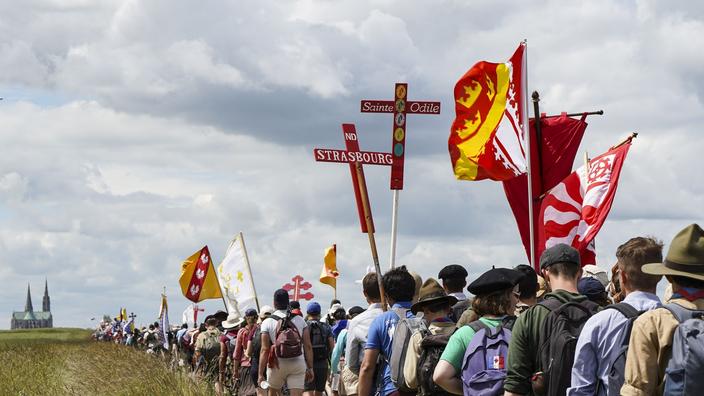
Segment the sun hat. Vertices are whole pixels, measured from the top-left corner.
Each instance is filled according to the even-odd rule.
[[[428,278],[421,287],[419,292],[418,301],[411,306],[411,311],[415,314],[428,304],[445,301],[451,306],[458,302],[454,296],[448,296],[442,286],[433,278]]]
[[[237,313],[232,313],[227,316],[227,320],[223,321],[221,326],[225,329],[231,329],[242,324],[244,322],[244,318],[240,317],[241,316]]]
[[[663,275],[680,276],[694,279],[704,281],[704,232],[698,224],[691,224],[677,234],[673,239],[671,243],[666,257],[662,263],[652,263],[643,265],[641,268],[643,273],[654,275]]]

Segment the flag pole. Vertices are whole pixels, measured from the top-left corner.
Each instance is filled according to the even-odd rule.
[[[252,291],[254,292],[255,303],[259,312],[260,308],[258,297],[253,279],[253,278],[247,252],[243,237],[243,233],[240,231],[238,235],[243,252],[245,260],[247,270],[252,287]]]
[[[531,151],[529,123],[528,114],[527,65],[528,50],[527,49],[527,38],[523,40],[524,50],[522,59],[521,80],[521,86],[523,102],[522,116],[523,120],[523,132],[525,137],[526,145],[527,178],[528,202],[529,227],[530,243],[530,259],[531,267],[535,268],[535,248],[534,205],[532,183],[531,158]]]
[[[395,189],[393,190],[392,213],[391,235],[390,252],[390,269],[395,269],[396,244],[397,232],[398,213],[399,195],[399,190]]]
[[[374,234],[372,231],[372,219],[369,207],[368,196],[365,179],[362,170],[362,164],[359,162],[355,162],[355,166],[360,192],[364,212],[371,252],[377,276],[377,281],[379,288],[381,299],[382,310],[387,311],[385,293],[382,280],[382,273],[380,267],[376,245]]]
[[[225,294],[223,291],[217,271],[214,266],[214,264],[212,258],[212,254],[210,260],[211,270],[214,272],[216,281],[218,284],[219,289],[221,292],[221,298],[228,313],[229,315],[229,308],[225,299]],[[235,309],[237,310],[236,306]]]

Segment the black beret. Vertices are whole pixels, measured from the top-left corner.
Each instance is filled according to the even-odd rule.
[[[438,275],[438,279],[464,279],[468,276],[468,272],[461,265],[453,264],[443,267]]]
[[[522,280],[525,274],[515,270],[506,268],[494,268],[484,273],[471,283],[467,288],[469,292],[475,295],[481,295],[505,289],[512,288]]]
[[[556,263],[572,263],[580,266],[580,256],[578,251],[574,248],[565,244],[561,243],[544,250],[540,257],[540,266],[541,270],[546,268]]]

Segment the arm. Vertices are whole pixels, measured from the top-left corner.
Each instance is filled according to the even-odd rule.
[[[371,390],[376,362],[379,355],[379,349],[365,349],[364,358],[361,364],[359,375],[359,379],[357,393],[359,395],[368,395],[372,394]]]
[[[310,327],[305,327],[303,331],[303,340],[304,352],[307,370],[306,371],[306,382],[312,382],[314,378],[313,367],[313,352],[312,343],[310,337]]]
[[[240,361],[244,352],[244,344],[247,343],[246,330],[244,331],[240,330],[237,337],[237,341],[233,355],[233,366],[232,370],[233,374],[233,378],[238,379],[239,375]]]
[[[223,383],[225,379],[226,365],[228,357],[227,352],[228,348],[226,343],[221,339],[220,344],[219,367],[219,378],[221,383]]]
[[[660,348],[657,330],[652,312],[647,312],[634,321],[626,360],[624,385],[621,389],[621,395],[626,395],[643,396],[657,394],[656,390],[660,381],[658,361],[658,352]]]
[[[258,384],[265,380],[266,367],[268,363],[268,359],[271,347],[271,340],[267,332],[261,332],[261,349],[259,361],[258,374]]]
[[[338,343],[336,344],[334,343],[334,339],[331,337],[328,338],[328,343],[329,349],[327,350],[332,350],[331,359],[331,373],[335,374],[339,372],[339,362],[343,352],[344,344],[342,341],[345,334],[341,333],[338,339]]]
[[[600,379],[597,372],[599,361],[597,355],[597,347],[599,343],[598,336],[602,330],[598,325],[597,320],[603,316],[599,315],[591,318],[587,321],[581,333],[577,342],[571,377],[571,386],[567,391],[567,396],[587,396],[596,394],[597,392]]]
[[[403,370],[406,387],[410,389],[418,389],[417,368],[418,360],[419,360],[421,352],[420,344],[422,337],[420,333],[415,333],[412,337],[408,345]]]
[[[437,365],[433,374],[433,381],[447,391],[454,394],[462,395],[463,393],[462,381],[457,375],[457,373],[453,365],[444,360],[440,360]]]
[[[523,395],[531,393],[532,388],[530,379],[534,373],[535,352],[531,351],[531,344],[537,344],[537,340],[531,340],[529,325],[533,319],[533,315],[537,309],[533,308],[526,311],[519,316],[513,328],[511,341],[509,345],[509,350],[507,360],[507,376],[504,385],[505,395]],[[537,352],[537,345],[535,349]]]

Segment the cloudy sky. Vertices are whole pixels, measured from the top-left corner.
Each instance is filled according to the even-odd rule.
[[[217,263],[236,232],[244,232],[258,290],[266,303],[271,293],[297,273],[312,281],[317,280],[325,247],[338,243],[341,297],[346,306],[363,302],[356,283],[371,261],[366,235],[360,233],[347,167],[313,162],[313,147],[344,148],[340,123],[355,122],[363,151],[390,151],[390,116],[359,113],[359,99],[391,99],[395,81],[409,82],[409,99],[442,101],[442,116],[409,116],[405,187],[400,196],[398,262],[430,277],[447,263],[462,263],[474,276],[493,266],[512,266],[526,261],[514,222],[498,182],[455,182],[447,152],[447,139],[454,114],[452,92],[456,80],[477,60],[507,60],[521,39],[528,39],[529,89],[541,92],[543,112],[605,110],[605,116],[591,118],[580,150],[596,155],[632,132],[640,132],[627,159],[611,215],[597,238],[599,264],[610,266],[616,246],[635,235],[652,234],[668,242],[679,228],[704,220],[704,141],[701,136],[704,119],[704,7],[693,2],[429,1],[356,0],[340,1],[119,1],[63,0],[14,2],[0,0],[0,171],[0,328],[8,328],[11,311],[23,309],[27,284],[31,281],[35,308],[40,306],[44,279],[48,278],[56,326],[90,326],[90,318],[126,307],[144,321],[157,317],[161,287],[166,287],[173,318],[179,318],[187,303],[177,287],[181,261],[207,243]],[[382,265],[388,266],[391,197],[388,168],[366,167]],[[321,301],[330,301],[332,290],[316,281],[312,290]],[[205,304],[210,310],[220,308],[216,301]]]

